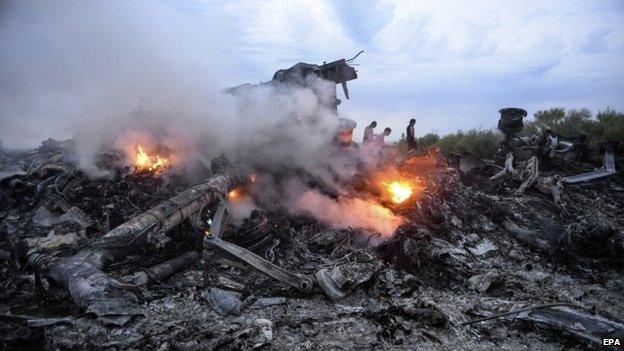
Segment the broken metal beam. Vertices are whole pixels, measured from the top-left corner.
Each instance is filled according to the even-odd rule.
[[[516,173],[513,167],[513,162],[514,158],[512,153],[508,153],[505,161],[504,168],[500,171],[494,175],[489,178],[489,180],[494,180],[502,178],[506,176],[512,176]]]
[[[221,239],[225,225],[228,221],[227,202],[224,201],[218,208],[213,219],[211,228],[204,239],[204,247],[215,247],[232,255],[262,272],[276,279],[292,286],[303,292],[310,292],[314,285],[314,279],[307,275],[295,273],[278,266],[267,260],[244,248],[230,242]]]
[[[576,175],[563,178],[563,182],[570,184],[574,184],[583,183],[589,182],[607,177],[617,173],[615,166],[615,160],[613,150],[611,146],[607,146],[604,157],[603,162],[603,166],[601,169],[591,172],[584,173]]]
[[[184,220],[197,214],[210,204],[225,197],[230,190],[247,181],[248,171],[230,165],[226,160],[217,159],[212,165],[216,166],[220,162],[226,164],[212,169],[218,173],[176,195],[113,229],[95,242],[92,246],[66,258],[61,258],[40,254],[32,254],[28,260],[32,267],[41,275],[51,279],[59,285],[69,290],[74,301],[80,306],[99,315],[123,314],[132,309],[127,307],[134,305],[134,295],[129,292],[137,286],[124,283],[110,277],[103,272],[110,264],[150,246],[161,248],[170,240],[165,234]]]
[[[154,283],[160,283],[177,273],[182,271],[198,263],[200,259],[200,254],[196,251],[189,251],[180,256],[174,258],[154,266],[144,271],[138,272],[122,280],[141,286],[148,285]]]

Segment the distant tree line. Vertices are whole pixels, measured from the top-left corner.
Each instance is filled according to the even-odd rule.
[[[624,113],[616,111],[610,108],[598,112],[594,117],[588,109],[576,109],[552,108],[545,110],[539,110],[533,114],[533,119],[529,120],[525,119],[525,126],[521,135],[532,135],[541,133],[547,129],[564,136],[574,136],[580,134],[585,134],[590,147],[595,147],[598,143],[606,141],[620,141],[620,147],[624,147]],[[467,131],[460,130],[454,133],[447,134],[441,137],[434,133],[428,133],[417,139],[419,149],[424,150],[436,146],[443,154],[469,152],[483,158],[488,158],[495,154],[499,147],[499,142],[502,138],[502,134],[496,129],[483,130],[479,129],[472,129]],[[399,147],[405,147],[406,143],[403,136],[399,142]]]
[[[546,129],[550,129],[554,132],[565,136],[583,134],[587,135],[588,141],[591,145],[595,145],[601,142],[608,141],[624,141],[624,113],[616,111],[610,108],[598,112],[594,117],[588,109],[571,109],[566,111],[562,108],[553,108],[548,110],[542,110],[535,112],[533,120],[525,124],[524,133],[529,135],[537,133]]]

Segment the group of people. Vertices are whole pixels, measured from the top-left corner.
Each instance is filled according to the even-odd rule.
[[[373,121],[365,128],[364,133],[362,145],[365,146],[370,145],[374,145],[382,148],[385,144],[385,137],[391,134],[392,130],[387,126],[382,133],[376,134],[373,132],[377,125],[377,121]],[[417,143],[415,137],[415,132],[414,128],[417,121],[413,118],[411,118],[406,129],[406,138],[408,150],[415,150],[417,147]]]
[[[381,145],[385,145],[384,138],[391,134],[391,130],[388,126],[384,129],[383,133],[375,134],[374,129],[377,125],[377,121],[373,121],[365,128],[364,133],[363,140],[362,144],[365,145],[373,143]]]
[[[368,162],[373,164],[377,162],[384,151],[385,143],[385,137],[391,134],[392,130],[388,127],[384,128],[383,133],[376,134],[374,130],[377,126],[377,121],[372,121],[365,129],[361,149],[362,154],[364,158]],[[417,147],[414,130],[416,121],[413,117],[407,126],[406,133],[408,151],[417,149]]]

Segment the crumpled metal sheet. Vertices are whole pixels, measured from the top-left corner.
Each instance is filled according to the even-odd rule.
[[[570,333],[579,336],[587,341],[595,344],[602,345],[602,340],[608,338],[615,338],[624,339],[624,324],[619,323],[599,316],[576,310],[563,306],[557,306],[548,308],[536,309],[522,312],[516,316],[516,318],[534,323],[561,331]]]

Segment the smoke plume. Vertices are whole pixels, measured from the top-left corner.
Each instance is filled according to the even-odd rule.
[[[108,149],[122,150],[131,164],[132,151],[138,143],[148,150],[164,145],[169,149],[177,169],[192,170],[224,152],[233,161],[257,165],[268,173],[279,172],[285,168],[298,168],[340,191],[335,175],[347,176],[353,171],[333,154],[331,143],[338,124],[335,114],[329,109],[335,98],[335,84],[315,77],[308,78],[305,86],[262,85],[252,89],[243,89],[235,95],[224,93],[224,88],[249,80],[236,67],[236,60],[228,56],[228,25],[218,18],[197,17],[177,10],[167,3],[139,0],[130,2],[68,1],[59,2],[4,1],[0,13],[0,98],[1,137],[8,146],[31,147],[47,137],[73,138],[78,165],[88,174],[97,177],[107,174],[96,166],[99,152]],[[343,198],[335,200],[301,186],[297,192],[289,191],[285,203],[338,227],[355,226],[390,234],[400,221],[390,211],[363,200]],[[262,191],[266,197],[285,192],[278,184],[271,195],[268,187]],[[270,67],[271,71],[288,67]],[[21,45],[28,40],[34,45]]]
[[[341,197],[334,199],[324,195],[315,190],[309,190],[301,194],[297,200],[296,205],[299,210],[309,214],[320,220],[338,228],[360,228],[373,231],[378,232],[385,236],[389,236],[393,234],[395,230],[403,221],[401,217],[394,214],[388,209],[374,201],[357,198],[351,198]]]

